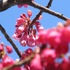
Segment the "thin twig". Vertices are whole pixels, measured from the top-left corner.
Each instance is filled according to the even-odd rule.
[[[33,1],[32,2],[30,5],[34,7],[43,11],[44,12],[48,13],[61,19],[66,21],[66,20],[70,19],[68,18],[62,14],[59,13],[49,9],[50,8],[47,8]]]
[[[21,55],[17,47],[9,36],[4,28],[0,25],[0,29],[3,34],[7,40],[12,46],[18,55],[20,58],[21,56]]]
[[[40,16],[43,12],[44,11],[40,11],[33,20],[30,24],[30,28]],[[49,2],[47,6],[46,5],[47,8],[51,7],[52,1],[54,0],[49,0]]]
[[[49,0],[48,5],[45,7],[50,8],[53,1],[54,0]]]
[[[2,70],[12,70],[12,68],[19,66],[21,66],[32,59],[34,57],[35,53],[32,54],[23,60],[20,61],[16,63],[5,68]]]

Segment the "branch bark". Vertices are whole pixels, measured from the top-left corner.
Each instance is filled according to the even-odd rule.
[[[61,19],[66,21],[66,20],[70,19],[68,18],[62,14],[59,13],[49,9],[50,8],[47,8],[33,1],[32,1],[30,5],[38,9],[42,10],[42,11],[52,15],[57,17]]]
[[[15,5],[24,4],[30,4],[32,0],[0,0],[0,12],[4,11],[11,7]]]
[[[29,4],[31,6],[43,11],[44,12],[45,12],[52,15],[57,17],[61,19],[67,21],[65,20],[70,19],[68,18],[62,14],[59,13],[49,9],[35,2],[31,0],[7,0],[7,2],[4,6],[3,4],[3,0],[1,0],[0,3],[0,12],[5,10],[11,7],[12,6],[20,4]]]
[[[4,36],[7,40],[9,43],[10,41],[10,43],[20,58],[21,56],[21,55],[17,47],[9,36],[4,28],[0,25],[0,29]]]
[[[35,53],[32,54],[23,60],[20,61],[16,63],[5,68],[2,69],[4,70],[12,70],[12,68],[19,66],[21,66],[32,59],[34,57]]]
[[[44,11],[40,11],[33,20],[30,24],[30,25],[29,29],[31,27],[40,16],[43,12]],[[50,8],[53,0],[49,0],[48,5],[45,7]]]

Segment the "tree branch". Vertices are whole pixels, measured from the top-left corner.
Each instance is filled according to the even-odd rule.
[[[33,20],[30,24],[30,25],[29,29],[31,27],[40,16],[43,12],[44,11],[40,11]],[[52,1],[54,0],[49,0],[47,7],[46,5],[47,8],[51,7]]]
[[[49,0],[48,5],[45,7],[50,8],[53,1],[54,0]]]
[[[34,57],[35,53],[32,54],[23,60],[20,61],[16,63],[5,68],[2,70],[10,70],[15,67],[20,66],[21,66],[32,59]]]
[[[6,4],[4,6],[3,4],[3,0],[1,0],[0,3],[0,12],[5,10],[11,7],[12,6],[20,4],[29,4],[31,6],[41,10],[44,12],[48,13],[61,19],[67,21],[65,20],[70,19],[68,18],[62,14],[59,13],[49,9],[35,2],[31,0],[8,0]]]
[[[15,5],[24,4],[30,4],[32,0],[0,0],[0,12],[4,11],[11,7]]]
[[[50,8],[47,8],[33,1],[32,2],[30,5],[34,7],[43,11],[44,12],[48,13],[61,19],[67,21],[65,20],[70,19],[68,18],[62,14],[59,13],[49,9]]]
[[[17,47],[9,36],[6,32],[4,28],[0,25],[0,29],[3,34],[7,40],[12,46],[18,55],[20,58],[21,56],[21,55]]]

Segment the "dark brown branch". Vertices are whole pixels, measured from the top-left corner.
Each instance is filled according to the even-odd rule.
[[[59,13],[49,9],[50,8],[47,8],[33,1],[32,0],[31,4],[28,4],[34,7],[43,11],[44,12],[48,13],[61,19],[67,21],[65,20],[70,19],[68,18],[62,14]]]
[[[44,11],[40,11],[33,20],[30,25],[30,28],[40,16],[43,12]],[[49,2],[47,6],[46,5],[47,8],[51,7],[52,1],[54,0],[49,0]]]
[[[49,0],[48,5],[45,7],[50,8],[53,0]]]
[[[10,41],[10,43],[20,58],[21,56],[21,55],[17,47],[9,36],[6,32],[4,28],[0,25],[0,29],[3,34],[7,40],[9,43]]]
[[[48,13],[61,19],[67,21],[65,20],[70,19],[68,18],[62,14],[59,13],[49,9],[35,2],[31,0],[8,0],[8,2],[4,5],[3,6],[2,2],[4,0],[0,1],[0,12],[5,10],[9,8],[14,5],[23,4],[29,4],[31,6],[43,11],[44,12]],[[6,8],[4,8],[5,6]],[[8,7],[6,7],[6,6],[7,6]]]
[[[15,5],[24,4],[30,4],[32,0],[0,0],[0,12],[4,11],[11,7]]]
[[[3,69],[4,70],[12,70],[12,68],[19,66],[21,66],[32,59],[34,57],[35,53],[32,54],[25,59],[18,62],[14,64]]]
[[[14,0],[0,0],[0,12],[5,10],[9,8],[14,5]],[[10,2],[9,3],[9,1],[10,1]]]

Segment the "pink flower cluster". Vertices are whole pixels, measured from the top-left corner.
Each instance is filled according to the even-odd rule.
[[[60,25],[56,27],[44,30],[44,29],[38,21],[37,21],[32,25],[35,27],[30,28],[30,29],[29,31],[30,22],[31,22],[30,18],[32,15],[31,11],[28,12],[28,16],[27,18],[25,14],[24,14],[21,16],[20,17],[17,21],[16,25],[16,29],[15,33],[13,37],[18,40],[20,41],[18,42],[20,42],[22,46],[26,46],[27,45],[31,47],[34,46],[40,46],[40,54],[36,54],[32,61],[31,62],[24,65],[24,69],[25,68],[28,70],[70,70],[69,64],[70,66],[70,60],[65,58],[64,55],[68,52],[69,48],[70,38],[70,28],[69,23],[70,25],[70,20],[67,20],[65,24],[69,25],[65,27],[61,25]],[[25,53],[26,54],[22,54],[22,58],[20,59],[23,59],[30,55],[32,53],[32,51],[29,55]],[[59,58],[62,58],[62,62],[61,63],[54,61]],[[45,47],[42,46],[45,45]],[[38,35],[37,33],[38,31]],[[24,22],[25,21],[27,22]]]
[[[9,66],[14,64],[16,62],[6,54],[2,57],[2,62],[0,62],[0,70],[4,70],[2,69],[5,68]],[[11,70],[26,70],[21,66],[17,66],[19,67],[15,67]]]
[[[25,14],[21,14],[20,16],[21,17],[17,19],[15,27],[16,27],[15,34],[14,32],[13,38],[14,38],[19,41],[22,46],[26,46],[26,45],[28,46],[33,48],[30,48],[29,48],[23,52],[21,52],[21,56],[20,61],[26,59],[26,57],[30,56],[30,55],[35,52],[31,49],[33,49],[34,46],[39,46],[38,49],[39,47],[39,52],[35,54],[34,58],[30,61],[25,63],[24,66],[21,66],[13,68],[12,70],[70,70],[70,55],[67,59],[65,56],[66,52],[67,54],[68,52],[70,49],[69,50],[70,36],[70,20],[67,20],[65,24],[66,24],[66,27],[61,25],[58,26],[53,28],[47,29],[46,30],[42,27],[44,26],[41,26],[40,22],[38,21],[40,18],[37,20],[36,20],[35,24],[34,22],[32,26],[31,27],[31,22],[32,22],[30,18],[32,16],[32,12],[33,11],[29,10],[28,9],[27,16]],[[7,54],[3,54],[5,45],[2,43],[0,43],[0,59],[2,59],[2,61],[0,63],[0,68],[1,70],[5,67],[10,66],[8,65],[12,65],[16,62],[14,60],[10,58]],[[6,45],[6,49],[8,53],[11,53],[12,51],[11,47],[7,46]],[[57,63],[56,59],[57,61],[60,57],[62,60],[59,64],[60,59]]]
[[[28,17],[24,14],[21,15],[19,19],[17,19],[16,26],[15,24],[16,30],[13,36],[15,39],[19,41],[22,46],[26,46],[26,45],[31,47],[36,46],[42,46],[40,45],[45,44],[51,46],[49,47],[55,49],[57,54],[60,55],[60,54],[64,54],[68,52],[68,45],[70,41],[70,27],[69,26],[65,27],[57,27],[49,29],[44,30],[44,29],[38,21],[37,21],[33,24],[32,28],[29,29],[30,25],[31,25],[30,22],[31,22],[30,18],[32,15],[32,14],[31,10],[28,10],[27,15],[28,13]],[[65,22],[67,23],[68,22],[69,24],[69,21]],[[38,31],[38,35],[37,33]]]
[[[56,53],[60,54],[64,54],[68,52],[68,45],[70,42],[70,27],[65,27],[61,28],[57,27],[59,28],[54,28],[46,30],[40,31],[38,34],[39,38],[38,41],[43,44],[49,44],[50,48],[52,48],[56,50]]]
[[[31,22],[30,18],[32,15],[32,13],[29,9],[28,13],[28,17],[27,18],[25,14],[22,14],[18,20],[17,21],[16,26],[15,24],[16,30],[13,36],[15,39],[19,41],[22,46],[26,46],[27,45],[31,47],[35,46],[40,46],[39,49],[40,47],[40,51],[39,54],[36,54],[32,61],[25,64],[24,67],[26,70],[70,70],[70,65],[69,67],[70,63],[70,57],[68,57],[68,59],[66,59],[64,55],[68,52],[69,48],[70,38],[70,26],[66,26],[66,27],[60,25],[56,27],[44,30],[44,29],[38,21],[37,20],[29,30],[30,22]],[[21,60],[24,59],[31,54],[32,54],[33,50],[32,52],[32,49],[29,49],[25,51],[26,52],[22,54]],[[61,63],[55,61],[60,58],[62,59]],[[70,20],[67,20],[66,23],[68,25],[70,24]]]
[[[12,50],[13,51],[11,46],[5,45],[4,45],[3,41],[1,44],[0,42],[0,54],[2,52],[6,52],[10,54],[11,52],[12,54]]]
[[[13,51],[11,46],[5,45],[4,44],[2,41],[0,44],[0,70],[3,70],[3,68],[10,65],[14,63],[13,59],[12,61],[11,58],[6,54],[9,53],[9,54],[13,52],[11,51]]]
[[[19,19],[18,17],[15,27],[16,27],[16,30],[13,36],[13,38],[14,38],[19,41],[22,46],[26,46],[27,45],[31,47],[36,46],[38,37],[36,34],[37,29],[39,31],[44,30],[44,29],[37,20],[34,25],[36,27],[34,28],[35,27],[30,28],[30,24],[31,22],[30,18],[32,15],[32,11],[30,10],[29,9],[27,13],[28,17],[24,14],[21,14]]]
[[[0,70],[2,70],[7,67],[16,63],[17,62],[19,62],[14,60],[12,58],[10,57],[9,57],[7,53],[10,53],[8,54],[12,53],[12,47],[8,46],[6,46],[2,41],[0,44]],[[29,50],[28,48],[25,52],[24,50],[25,54],[23,53],[21,54],[22,56],[20,60],[25,59],[25,55],[27,57],[34,52],[33,51],[30,47]],[[18,66],[13,68],[11,69],[13,70],[27,70],[22,66]]]
[[[37,52],[31,62],[26,62],[28,63],[24,64],[24,68],[27,70],[70,70],[70,60],[65,57],[58,57],[56,51],[53,49],[45,48],[41,51],[42,52],[38,54]],[[24,59],[28,56],[30,55],[28,55],[27,55],[26,51],[25,54],[23,54],[23,59]],[[58,58],[62,58],[62,60],[60,63],[60,59],[57,63],[56,59]],[[32,51],[31,49],[30,49],[27,50],[27,53],[28,51],[29,50],[29,52],[31,55]],[[31,53],[30,51],[30,50],[31,50]]]

